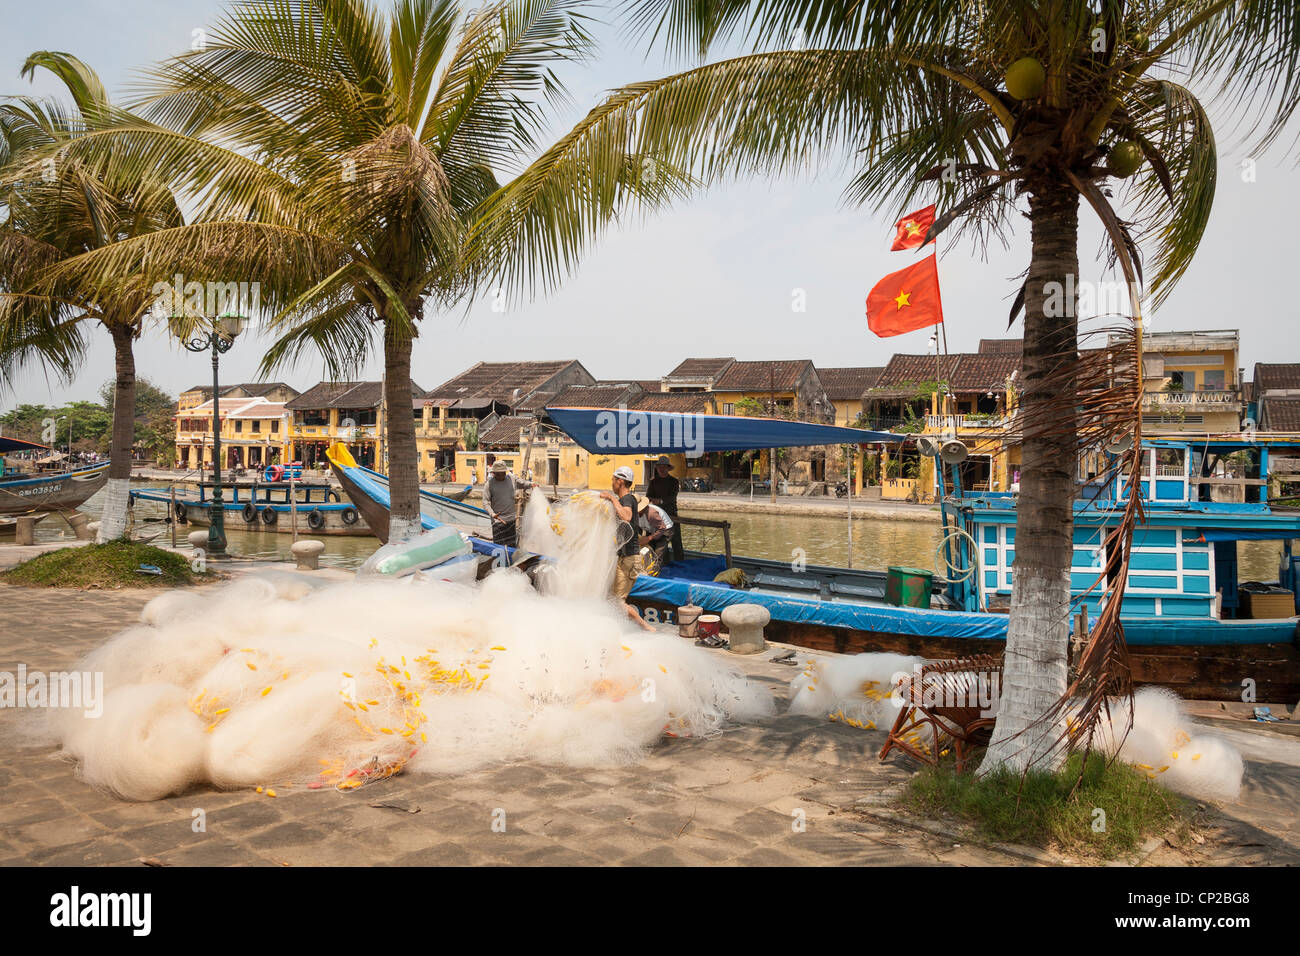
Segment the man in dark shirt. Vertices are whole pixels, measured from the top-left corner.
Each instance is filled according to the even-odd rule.
[[[626,466],[621,466],[615,470],[612,482],[612,492],[601,492],[601,497],[611,502],[616,516],[620,520],[618,555],[613,590],[614,596],[623,606],[626,613],[646,630],[654,630],[627,601],[631,589],[642,568],[639,543],[636,528],[638,523],[636,498],[631,492],[634,480],[631,469]]]
[[[671,474],[671,462],[667,456],[660,456],[655,464],[655,476],[649,482],[646,495],[652,503],[662,508],[672,521],[671,542],[673,561],[682,561],[684,556],[678,512],[677,500],[679,491],[679,480]]]

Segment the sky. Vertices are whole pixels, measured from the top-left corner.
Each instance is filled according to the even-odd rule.
[[[888,251],[896,215],[846,206],[841,196],[850,174],[834,165],[802,177],[727,183],[648,220],[629,221],[604,234],[573,276],[556,293],[502,313],[483,300],[449,314],[426,316],[414,349],[411,374],[418,386],[431,389],[479,361],[578,359],[597,379],[658,379],[689,356],[732,356],[744,360],[810,359],[820,367],[884,365],[894,353],[926,353],[928,330],[881,340],[866,329],[864,296],[879,278],[912,262],[914,254]],[[1247,379],[1256,362],[1300,362],[1297,310],[1290,284],[1298,256],[1292,226],[1300,213],[1300,174],[1294,137],[1286,136],[1267,153],[1252,157],[1228,130],[1230,118],[1219,112],[1219,183],[1213,215],[1192,268],[1162,307],[1148,316],[1151,330],[1239,329]],[[61,0],[40,4],[0,0],[7,29],[0,33],[0,95],[58,95],[61,86],[46,73],[32,82],[18,77],[23,60],[36,49],[74,53],[97,70],[115,99],[125,99],[138,69],[189,48],[196,31],[212,26],[226,5],[216,0]],[[980,338],[1020,335],[1020,322],[1007,331],[1007,310],[1029,257],[1028,220],[1019,220],[1005,248],[995,241],[981,254],[967,241],[940,240],[940,274],[948,350],[975,350]],[[576,104],[556,118],[557,138],[615,86],[666,74],[683,65],[649,54],[613,22],[595,28],[601,47],[596,61],[563,73]],[[35,367],[0,385],[0,413],[23,403],[56,404],[95,397],[113,374],[112,346],[105,331],[96,327],[92,352],[74,382],[59,381]],[[154,329],[136,347],[137,373],[172,394],[210,379],[210,359],[184,351]],[[254,331],[241,338],[221,360],[221,382],[254,381],[268,340]],[[1081,208],[1080,277],[1093,282],[1105,278],[1100,229],[1087,207]],[[324,376],[314,359],[272,375],[303,391]],[[363,377],[378,380],[382,373],[382,358],[370,360]],[[1254,160],[1253,182],[1241,170],[1245,159]],[[593,14],[612,22],[614,12],[594,6]]]

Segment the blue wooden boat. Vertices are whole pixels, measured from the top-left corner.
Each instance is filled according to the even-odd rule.
[[[387,476],[359,465],[341,442],[327,448],[326,456],[345,493],[358,510],[368,530],[386,544],[388,538],[390,498]],[[466,533],[491,537],[491,520],[486,511],[458,500],[420,489],[421,525],[427,530],[448,524]]]
[[[46,471],[20,466],[6,465],[4,458],[0,457],[0,516],[14,516],[53,511],[69,511],[81,505],[105,485],[110,462],[104,462],[83,467]],[[0,456],[7,452],[50,452],[47,446],[14,438],[0,437]]]
[[[341,536],[368,536],[370,532],[356,508],[341,499],[340,492],[327,482],[257,481],[252,484],[222,484],[222,506],[227,530],[263,531],[273,533],[293,533],[296,513],[297,532],[301,534]],[[170,488],[133,488],[130,493],[132,504],[143,501],[159,503],[173,512],[172,517],[179,523],[207,527],[210,523],[212,481],[202,481],[193,486],[177,486],[174,502]]]
[[[1297,648],[1297,563],[1289,541],[1300,536],[1300,511],[1268,502],[1269,455],[1299,442],[1200,437],[1183,441],[1157,439],[1143,444],[1148,460],[1141,482],[1146,519],[1135,534],[1122,615],[1136,682],[1165,684],[1186,697],[1241,699],[1245,680],[1260,700],[1294,701],[1300,694],[1300,652]],[[767,632],[775,640],[837,652],[887,651],[939,658],[1004,650],[1015,553],[1016,495],[965,492],[954,467],[940,493],[948,551],[932,584],[931,609],[893,606],[885,602],[886,572],[788,564],[752,558],[688,553],[686,560],[638,578],[629,598],[647,618],[671,622],[677,608],[692,603],[713,614],[734,603],[764,604],[773,616]],[[554,422],[586,449],[607,454],[682,452],[681,434],[689,436],[695,451],[897,441],[904,437],[805,423],[704,416],[689,424],[654,421],[667,414],[607,409],[547,409]],[[1104,531],[1119,521],[1129,490],[1121,479],[1081,484],[1075,507],[1072,631],[1077,610],[1094,615],[1102,588],[1088,593],[1105,563]],[[1237,578],[1236,543],[1241,540],[1280,540],[1284,549],[1278,580],[1243,589]],[[753,586],[737,589],[711,579],[728,566],[742,568]],[[1244,478],[1223,475],[1228,455],[1244,455],[1247,461]]]

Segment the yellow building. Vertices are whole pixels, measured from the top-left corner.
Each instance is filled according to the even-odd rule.
[[[283,402],[268,402],[261,398],[236,398],[222,396],[218,411],[224,468],[247,467],[254,468],[285,462],[284,447],[287,432],[288,413]],[[179,411],[176,417],[176,454],[177,466],[188,470],[211,469],[213,448],[212,425],[212,401],[206,401]]]
[[[381,382],[321,382],[285,404],[289,414],[287,460],[302,462],[306,468],[327,467],[325,451],[334,440],[344,442],[353,456],[361,466],[387,473],[387,458],[385,421],[386,411]],[[424,392],[412,382],[412,392],[418,396]]]
[[[1143,384],[1142,421],[1144,434],[1150,437],[1188,433],[1216,434],[1240,431],[1243,412],[1242,371],[1239,367],[1239,333],[1235,330],[1160,332],[1143,335]]]
[[[960,466],[962,485],[968,490],[1007,491],[1018,479],[1020,455],[1014,420],[1016,385],[1021,365],[1019,340],[984,340],[979,352],[942,355],[894,355],[864,399],[864,410],[871,426],[941,439],[947,437],[958,439],[968,448],[968,457]],[[882,456],[881,494],[884,498],[922,501],[933,500],[940,490],[933,456],[920,454],[910,442],[902,448],[887,449]]]
[[[586,451],[542,416],[503,416],[479,437],[478,449],[456,452],[456,479],[484,481],[489,466],[488,457],[505,462],[512,472],[523,477],[523,457],[527,454],[532,479],[544,486],[576,489],[589,488],[603,490],[610,487],[615,469],[627,465],[636,477],[635,488],[643,491],[653,474],[653,465],[659,455],[614,455]],[[625,407],[634,410],[696,412],[709,405],[701,397],[671,396],[645,392],[637,382],[587,386],[572,386],[555,395],[549,404],[559,407],[606,408]],[[673,474],[680,479],[690,473],[685,453],[668,455],[673,464]]]

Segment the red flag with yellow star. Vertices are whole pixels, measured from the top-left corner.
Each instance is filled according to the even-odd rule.
[[[896,236],[890,250],[895,251],[920,247],[928,230],[935,220],[936,208],[934,204],[907,214],[896,223]]]
[[[888,337],[943,322],[936,257],[931,255],[903,269],[888,275],[878,282],[867,296],[866,309],[869,327],[877,336]]]

